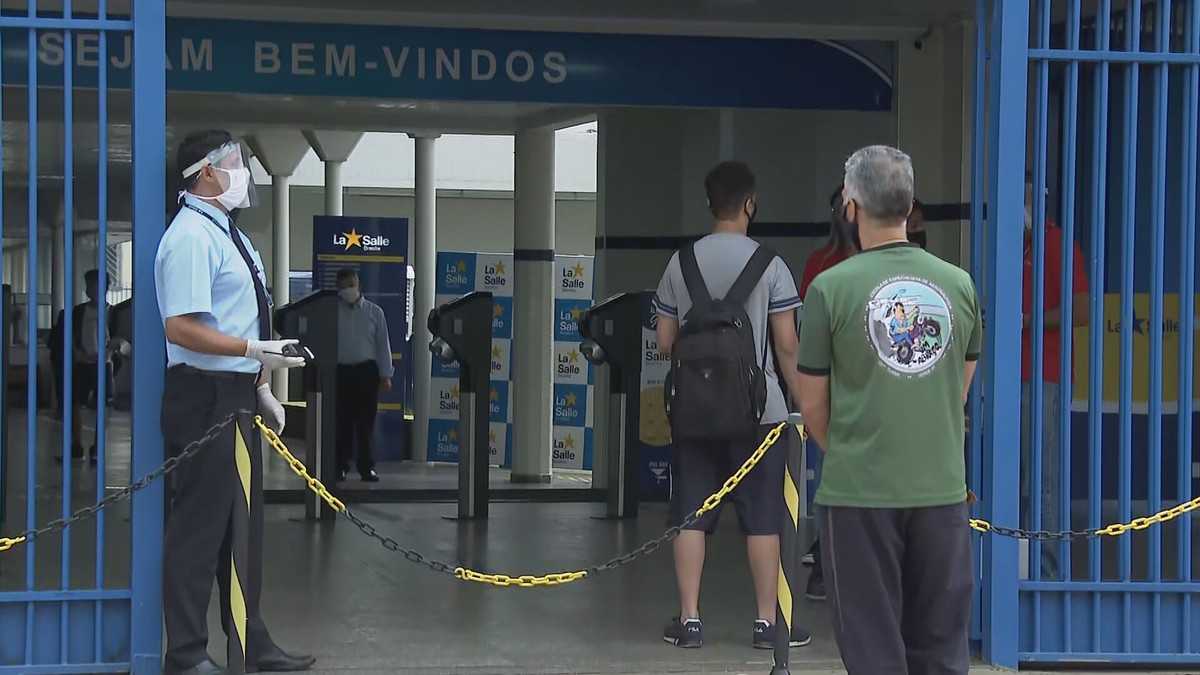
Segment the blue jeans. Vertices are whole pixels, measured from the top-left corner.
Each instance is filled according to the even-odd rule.
[[[1040,530],[1057,531],[1061,530],[1060,459],[1061,455],[1060,416],[1060,384],[1055,382],[1043,382],[1041,445],[1041,485],[1035,487],[1040,494],[1041,508]],[[1030,495],[1032,442],[1031,383],[1023,382],[1021,388],[1021,493],[1022,497],[1021,520],[1022,527],[1031,528],[1031,499]],[[1057,553],[1061,544],[1056,542],[1043,542],[1041,560],[1042,578],[1055,577],[1059,574]]]
[[[823,466],[824,452],[815,441],[815,439],[809,438],[807,442],[808,444],[808,452],[813,452],[817,453],[814,468],[814,480],[818,489],[819,489]],[[821,551],[819,534],[815,534],[809,552],[813,555],[815,568],[819,570],[821,563]],[[814,522],[819,523],[824,511],[824,507],[818,504],[814,503]]]

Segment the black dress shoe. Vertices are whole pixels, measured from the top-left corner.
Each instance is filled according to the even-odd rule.
[[[308,655],[290,655],[278,647],[274,647],[271,651],[258,658],[254,664],[248,665],[246,673],[275,672],[296,672],[308,670],[316,661],[315,657]]]
[[[379,477],[377,473],[373,468],[368,470],[360,473],[361,478],[363,482],[370,482],[372,483],[379,482]]]
[[[348,471],[344,469],[339,469],[337,473],[337,482],[344,482],[347,477]]]
[[[224,675],[225,670],[209,658],[207,660],[189,669],[178,671],[173,671],[169,670],[165,671],[166,675]]]

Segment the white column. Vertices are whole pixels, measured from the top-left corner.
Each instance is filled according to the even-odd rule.
[[[272,269],[271,282],[273,299],[276,307],[281,307],[290,301],[290,175],[272,175]],[[279,401],[288,401],[288,373],[286,369],[274,370],[271,376],[272,391]]]
[[[60,224],[53,227],[51,266],[52,282],[51,288],[52,302],[52,317],[56,317],[59,311],[65,307],[65,283],[64,279],[65,265],[65,226]]]
[[[290,301],[290,178],[310,148],[304,137],[295,130],[270,130],[253,135],[248,140],[260,162],[272,179],[272,261],[269,279],[276,309]],[[281,401],[288,401],[288,373],[286,369],[280,369],[271,372],[272,393]]]
[[[43,246],[39,248],[38,273],[38,293],[52,293],[54,284],[53,269],[53,252],[52,247]],[[51,226],[49,234],[53,234],[53,229]],[[47,240],[43,236],[42,241]],[[45,228],[38,228],[43,231]]]
[[[414,293],[415,299],[413,339],[414,369],[412,374],[414,386],[414,439],[413,460],[425,461],[428,448],[428,434],[432,355],[427,347],[432,339],[425,319],[435,304],[436,270],[436,143],[437,135],[414,135],[415,147],[415,209],[413,227],[412,267],[416,275]]]
[[[325,181],[324,181],[325,215],[334,216],[343,216],[343,184],[342,175],[343,161],[325,160],[324,165]]]
[[[548,483],[551,477],[552,413],[553,403],[555,196],[555,134],[551,127],[519,131],[515,137],[513,363],[516,367],[512,377],[513,395],[513,464],[511,480],[515,483]]]

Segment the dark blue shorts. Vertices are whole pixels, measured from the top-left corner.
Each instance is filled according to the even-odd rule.
[[[673,441],[672,448],[669,526],[680,526],[687,515],[697,510],[710,495],[720,490],[727,479],[752,455],[775,425],[765,425],[760,427],[757,435],[735,442],[713,442],[682,439]],[[740,531],[746,535],[778,535],[783,517],[783,483],[789,442],[796,436],[785,432],[776,443],[767,451],[754,468],[722,503],[685,529],[698,530],[711,534],[715,530],[723,505],[732,501],[737,512]]]

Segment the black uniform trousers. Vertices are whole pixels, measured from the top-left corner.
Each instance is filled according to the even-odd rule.
[[[372,450],[372,444],[377,414],[380,376],[377,364],[373,360],[351,365],[339,364],[337,372],[336,395],[336,450],[339,470],[349,472],[356,436],[358,451],[356,468],[363,475],[375,467]]]
[[[245,500],[235,462],[236,426],[227,425],[213,443],[182,463],[173,471],[164,543],[163,606],[167,639],[166,672],[190,669],[208,658],[207,614],[215,575],[219,588],[222,622],[228,636],[231,624],[230,585],[235,499]],[[211,426],[242,410],[252,413],[240,418],[250,458],[250,516],[245,578],[240,580],[246,603],[246,664],[252,664],[275,647],[259,611],[262,584],[263,538],[263,491],[260,434],[251,424],[257,407],[256,374],[204,371],[178,365],[167,370],[161,413],[161,423],[168,456],[179,456],[188,444],[203,436]]]

